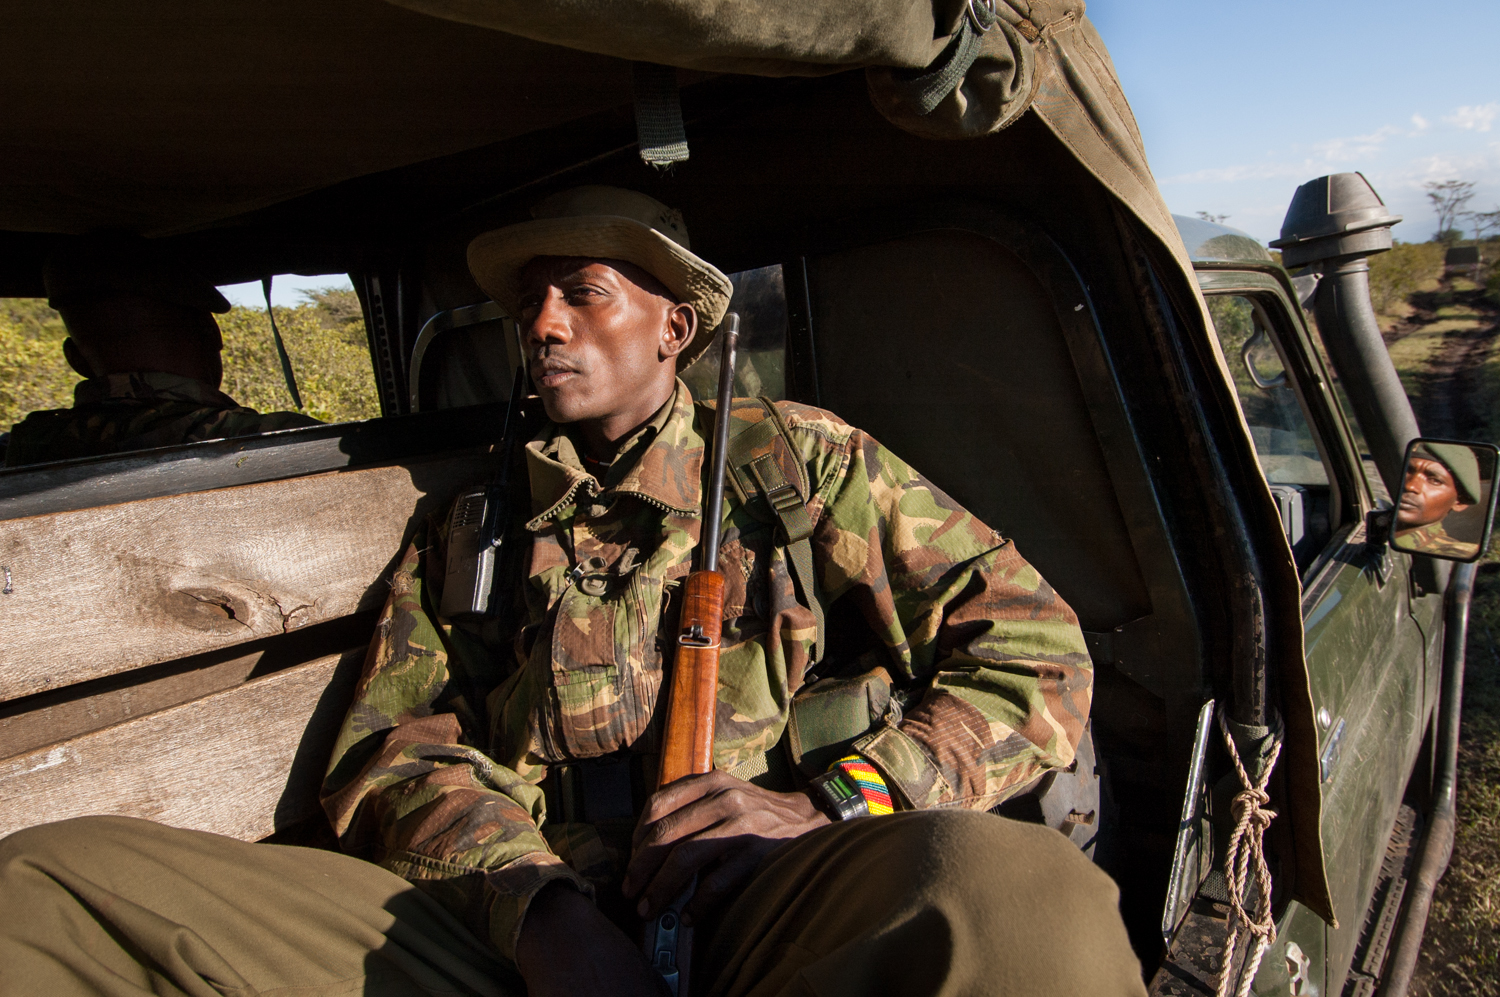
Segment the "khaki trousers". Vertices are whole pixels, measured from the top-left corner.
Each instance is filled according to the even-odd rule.
[[[427,896],[378,866],[324,850],[257,844],[120,817],[94,817],[34,827],[0,841],[0,995],[284,995],[288,997],[462,995],[521,997],[526,989],[512,968]],[[747,888],[700,939],[693,962],[694,992],[702,997],[886,994],[1144,995],[1139,965],[1128,944],[1113,883],[1061,836],[1045,828],[961,810],[899,814],[832,825],[790,842],[767,858]]]

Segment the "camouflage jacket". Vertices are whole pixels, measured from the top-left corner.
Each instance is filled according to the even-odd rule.
[[[530,535],[507,618],[484,629],[456,626],[436,617],[443,561],[437,530],[420,534],[402,558],[324,782],[324,805],[345,850],[382,864],[431,892],[510,957],[526,904],[544,882],[563,876],[584,889],[618,880],[630,838],[548,817],[542,784],[552,765],[619,752],[655,752],[664,669],[659,629],[670,634],[671,593],[690,570],[701,521],[703,458],[712,416],[680,383],[675,398],[628,445],[600,481],[585,471],[571,435],[551,425],[525,448],[531,505],[522,536]],[[858,719],[854,746],[884,773],[900,806],[989,808],[1048,768],[1070,764],[1089,711],[1092,675],[1073,611],[1007,542],[867,435],[825,411],[784,401],[777,405],[809,473],[813,558],[831,644],[817,674],[878,676],[892,694]],[[720,560],[726,583],[715,767],[741,774],[765,771],[787,735],[792,702],[805,689],[817,630],[772,528],[727,498]],[[736,420],[766,417],[760,406],[735,406]],[[873,683],[853,680],[862,698]]]
[[[12,429],[5,460],[7,467],[154,448],[205,440],[250,435],[286,428],[317,425],[319,421],[293,411],[259,414],[203,382],[165,372],[134,372],[84,380],[75,387],[73,408],[32,412]]]
[[[1477,550],[1477,542],[1466,542],[1456,539],[1447,533],[1443,521],[1439,521],[1404,532],[1400,536],[1402,542],[1401,546],[1418,552],[1445,555],[1453,557],[1465,558],[1473,556]]]

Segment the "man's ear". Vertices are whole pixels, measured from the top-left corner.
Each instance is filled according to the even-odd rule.
[[[672,306],[667,313],[659,350],[659,356],[663,361],[676,358],[692,343],[698,331],[698,317],[692,304],[680,303]]]
[[[74,371],[86,379],[91,379],[97,376],[82,350],[70,336],[63,341],[63,351],[66,362]]]

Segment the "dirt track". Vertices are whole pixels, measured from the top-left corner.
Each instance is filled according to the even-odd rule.
[[[1500,332],[1500,308],[1484,298],[1483,290],[1453,290],[1449,281],[1444,280],[1438,290],[1415,293],[1410,300],[1414,312],[1384,336],[1389,346],[1415,331],[1440,320],[1440,312],[1457,308],[1473,311],[1478,319],[1477,328],[1455,329],[1445,334],[1439,351],[1417,377],[1421,390],[1414,404],[1419,425],[1424,435],[1461,439],[1483,439],[1487,433],[1489,414],[1482,410],[1489,388],[1480,382],[1479,368],[1490,353]]]
[[[1471,613],[1459,762],[1459,825],[1452,862],[1437,891],[1419,965],[1410,992],[1415,997],[1493,997],[1500,994],[1500,833],[1500,692],[1500,563],[1493,552],[1481,566]],[[1481,290],[1456,290],[1445,280],[1438,290],[1412,295],[1413,313],[1385,335],[1394,355],[1401,352],[1400,340],[1415,334],[1431,334],[1438,322],[1447,325],[1438,344],[1421,365],[1406,372],[1422,434],[1461,439],[1486,439],[1496,427],[1497,385],[1482,372],[1500,334],[1500,308],[1483,298]]]

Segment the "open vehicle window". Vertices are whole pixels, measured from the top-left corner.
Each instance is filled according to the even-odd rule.
[[[292,307],[275,306],[276,323],[291,361],[302,404],[301,411],[319,421],[329,423],[353,421],[379,417],[380,409],[361,307],[354,290],[330,289],[303,292],[304,302]],[[218,318],[224,341],[222,391],[244,406],[262,412],[295,410],[281,367],[265,308],[237,306]]]
[[[734,291],[729,308],[741,315],[740,337],[737,352],[735,394],[742,397],[767,396],[777,401],[786,398],[786,351],[788,316],[783,267],[778,265],[729,274]],[[717,334],[706,353],[683,373],[683,378],[697,399],[716,398],[720,363],[719,344]]]
[[[332,288],[305,292],[301,304],[275,307],[276,326],[286,350],[300,399],[293,398],[265,309],[241,304],[215,316],[223,351],[204,353],[222,366],[222,377],[214,384],[212,372],[195,377],[160,370],[160,351],[143,339],[138,364],[127,347],[106,358],[118,367],[86,381],[64,354],[69,332],[62,316],[39,297],[0,301],[0,432],[4,432],[11,467],[137,451],[219,438],[248,436],[279,429],[369,419],[381,414],[360,303],[353,290]],[[10,430],[29,419],[29,424],[12,436]],[[141,328],[156,328],[141,318]]]
[[[1207,296],[1209,309],[1262,470],[1276,500],[1299,569],[1306,570],[1331,537],[1336,525],[1331,472],[1276,339],[1262,302],[1247,295],[1221,294]]]

